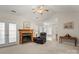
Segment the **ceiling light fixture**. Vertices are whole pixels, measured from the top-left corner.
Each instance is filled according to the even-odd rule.
[[[37,13],[42,15],[43,13],[48,12],[48,9],[45,8],[44,5],[40,5],[42,6],[37,6],[36,8],[32,9],[33,11],[33,13]]]

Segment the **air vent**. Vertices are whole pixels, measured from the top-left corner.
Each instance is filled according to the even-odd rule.
[[[15,10],[11,10],[11,12],[16,13],[16,11]]]

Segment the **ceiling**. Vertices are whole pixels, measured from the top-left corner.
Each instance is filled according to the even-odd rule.
[[[33,17],[34,13],[33,15],[32,8],[36,7],[34,6],[36,5],[0,5],[0,14],[8,14],[6,15],[11,14],[16,16],[20,16],[24,18],[31,17]],[[69,13],[67,14],[71,13],[69,14],[75,13],[79,13],[79,6],[77,5],[48,5],[44,6],[49,10],[47,13],[47,15],[44,15],[44,18],[47,18],[48,15],[49,18],[53,16],[51,15],[55,15],[56,12],[56,14],[59,13],[63,13],[64,14]],[[17,12],[15,13],[11,12],[11,10],[15,10]]]
[[[23,12],[27,12],[31,11],[32,8],[36,6],[37,5],[0,5],[0,12],[9,12],[11,10],[15,10],[19,13],[23,13],[24,14]],[[53,9],[53,11],[58,12],[79,12],[79,6],[77,5],[47,5],[45,6],[49,9]]]

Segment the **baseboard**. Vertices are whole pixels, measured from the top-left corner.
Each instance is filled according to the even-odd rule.
[[[4,45],[0,45],[0,48],[5,47],[16,45],[18,44],[15,42],[11,43],[9,43]]]

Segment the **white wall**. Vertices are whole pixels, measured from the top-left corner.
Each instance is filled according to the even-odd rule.
[[[58,22],[58,27],[57,31],[59,36],[62,36],[68,33],[72,36],[77,37],[79,41],[79,16],[78,18],[79,14],[77,13],[61,13],[57,14],[57,16],[59,21]],[[72,29],[64,29],[64,23],[69,22],[70,22],[70,21],[74,23],[74,28]]]
[[[35,32],[37,33],[38,31],[38,24],[37,26],[38,23],[32,20],[31,17],[25,19],[15,15],[7,14],[0,14],[0,22],[11,23],[15,23],[17,26],[17,39],[19,39],[19,29],[23,29],[23,24],[24,22],[28,23],[28,21],[31,25],[31,27],[34,31]],[[34,37],[36,35],[35,33]],[[7,32],[8,32],[8,31],[7,30]]]
[[[57,13],[55,16],[51,15],[54,17],[48,17],[48,19],[44,19],[43,21],[38,20],[38,21],[33,19],[33,18],[29,16],[30,17],[24,18],[16,15],[4,14],[0,14],[0,22],[3,22],[10,23],[8,22],[12,23],[10,22],[18,24],[17,25],[17,29],[18,27],[17,31],[18,33],[18,29],[19,29],[23,28],[23,22],[30,22],[32,26],[31,27],[35,30],[33,31],[37,33],[38,31],[38,27],[41,23],[46,22],[54,24],[54,25],[58,27],[54,28],[53,32],[54,31],[56,32],[53,33],[54,39],[57,33],[59,35],[57,36],[66,35],[64,34],[68,33],[72,36],[74,36],[78,37],[79,40],[79,14],[77,13]],[[63,28],[64,22],[68,22],[69,21],[73,21],[74,23],[74,29],[65,29]],[[19,34],[18,37],[17,39],[19,39]],[[36,35],[35,33],[34,37]],[[53,29],[53,24],[52,27]]]

